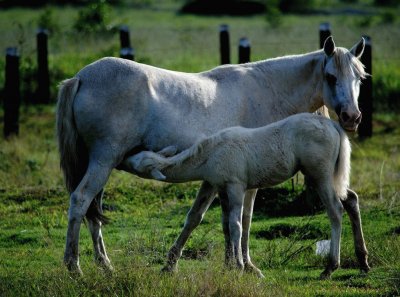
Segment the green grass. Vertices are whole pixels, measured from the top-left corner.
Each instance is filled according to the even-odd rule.
[[[400,295],[400,195],[400,117],[395,112],[374,114],[374,137],[361,141],[352,136],[352,187],[359,195],[364,230],[372,271],[366,276],[359,274],[353,248],[351,228],[348,218],[344,216],[342,243],[342,268],[335,272],[331,280],[321,282],[318,278],[326,260],[315,255],[315,240],[329,238],[329,222],[324,212],[306,216],[276,217],[262,212],[263,207],[256,209],[251,231],[251,254],[253,260],[267,277],[261,280],[249,275],[226,270],[223,264],[223,238],[218,205],[212,207],[187,243],[177,275],[164,275],[159,273],[168,250],[181,228],[199,185],[195,183],[174,185],[142,180],[129,174],[114,171],[107,185],[105,195],[106,214],[111,218],[111,223],[102,229],[110,258],[116,270],[111,277],[94,265],[91,239],[87,228],[82,224],[80,245],[81,265],[85,275],[78,279],[71,279],[62,262],[67,224],[68,196],[62,181],[56,146],[54,105],[33,107],[24,105],[21,110],[20,136],[8,140],[0,139],[0,296],[253,296],[387,296]],[[247,18],[179,16],[172,11],[171,4],[162,10],[114,9],[109,17],[112,24],[127,23],[131,29],[131,37],[138,61],[166,68],[185,71],[202,71],[218,65],[218,25],[224,22],[231,25],[232,62],[237,61],[236,43],[242,35],[248,36],[252,44],[252,60],[315,50],[318,45],[318,24],[323,21],[331,22],[337,45],[349,47],[354,44],[362,34],[370,34],[374,43],[374,79],[383,80],[383,86],[390,86],[394,93],[398,91],[400,57],[397,49],[400,32],[397,18],[395,25],[382,24],[378,14],[368,20],[369,26],[360,27],[360,23],[365,22],[365,16],[285,16],[281,27],[271,28],[262,16]],[[52,8],[55,22],[59,24],[59,31],[50,37],[50,67],[52,74],[53,96],[57,82],[72,75],[86,64],[105,55],[118,56],[118,34],[84,36],[71,34],[71,28],[78,11],[74,8]],[[43,10],[12,9],[0,11],[0,48],[20,44],[23,57],[23,70],[35,74],[34,32],[35,24]],[[267,235],[283,226],[296,230],[288,237],[276,236],[268,240]],[[301,193],[302,183],[300,177],[291,196]],[[2,130],[3,111],[0,107],[0,130]],[[386,89],[377,89],[376,93],[385,96]],[[4,67],[4,57],[0,56],[0,68]],[[291,190],[291,182],[281,186]],[[0,86],[4,78],[0,72]],[[368,7],[369,1],[361,2]]]
[[[374,117],[374,137],[361,142],[353,138],[352,188],[359,193],[363,224],[372,270],[367,276],[359,275],[354,254],[350,222],[345,214],[342,241],[342,266],[328,282],[317,279],[324,266],[325,260],[314,254],[316,240],[329,238],[329,223],[325,213],[307,216],[271,217],[256,209],[252,227],[251,250],[253,260],[262,270],[267,279],[260,280],[250,275],[239,275],[223,268],[223,238],[220,223],[220,208],[216,206],[210,209],[200,227],[194,232],[187,245],[177,275],[161,275],[159,271],[165,260],[165,255],[179,232],[199,184],[166,184],[145,180],[117,171],[113,173],[106,189],[105,200],[106,213],[112,220],[103,230],[109,255],[116,269],[111,277],[95,267],[89,231],[82,225],[80,245],[81,264],[85,275],[82,279],[71,279],[62,263],[67,223],[68,198],[62,182],[53,134],[54,116],[52,107],[25,108],[21,120],[21,137],[0,141],[0,290],[0,296],[86,296],[114,294],[118,296],[134,295],[143,296],[211,296],[316,296],[378,296],[399,294],[400,218],[399,190],[400,154],[398,139],[400,135],[399,120],[396,115],[379,114]],[[308,225],[319,231],[316,236],[307,238],[301,229],[290,236],[265,239],[262,234],[283,224],[296,227]],[[300,191],[302,186],[300,181],[296,191]]]

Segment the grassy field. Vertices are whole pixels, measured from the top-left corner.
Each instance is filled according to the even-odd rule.
[[[78,279],[71,278],[62,263],[67,223],[68,196],[64,187],[59,167],[54,131],[54,106],[24,106],[21,110],[20,136],[7,140],[0,139],[0,296],[391,296],[400,295],[400,119],[397,113],[383,109],[374,115],[374,136],[362,142],[352,135],[352,187],[359,195],[365,235],[372,270],[367,276],[359,273],[354,255],[350,222],[345,214],[342,239],[342,267],[328,281],[320,281],[318,277],[324,266],[325,260],[315,254],[315,241],[329,238],[329,222],[324,212],[303,216],[275,216],[267,208],[269,202],[259,198],[251,232],[251,251],[253,260],[267,277],[261,280],[253,276],[225,270],[223,263],[223,240],[218,203],[209,210],[204,220],[188,242],[178,272],[173,275],[160,274],[166,253],[180,230],[199,185],[195,183],[175,185],[143,180],[128,174],[114,171],[106,188],[105,199],[106,214],[111,218],[111,223],[103,228],[106,245],[116,272],[111,276],[94,266],[91,240],[86,227],[82,226],[80,246],[81,265],[85,275]],[[169,6],[159,10],[149,9],[143,10],[114,8],[110,13],[109,24],[127,23],[131,29],[131,37],[138,61],[166,68],[185,71],[201,71],[218,65],[218,25],[224,22],[231,25],[232,62],[238,60],[234,45],[241,36],[248,36],[252,44],[252,60],[314,50],[318,45],[318,24],[323,21],[330,21],[337,45],[349,47],[354,44],[362,34],[370,34],[374,44],[374,79],[388,73],[394,78],[398,77],[400,66],[400,54],[397,48],[400,35],[399,20],[391,25],[382,23],[379,14],[372,17],[370,26],[359,26],[366,16],[285,16],[281,27],[271,28],[262,16],[246,18],[177,16]],[[52,8],[53,19],[59,27],[50,40],[50,63],[53,87],[60,80],[72,75],[84,65],[105,55],[118,56],[119,42],[117,34],[83,36],[71,34],[72,23],[77,14],[76,8]],[[0,12],[1,49],[11,45],[21,45],[24,71],[32,72],[35,66],[34,45],[34,27],[43,10],[10,9]],[[279,187],[289,194],[276,197],[285,200],[294,199],[304,190],[300,178],[293,190],[290,182]],[[0,129],[2,130],[3,111],[0,107]],[[0,57],[0,67],[4,66],[4,58]],[[289,235],[283,234],[286,229],[293,230]]]

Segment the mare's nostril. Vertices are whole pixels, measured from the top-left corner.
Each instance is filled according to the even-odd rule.
[[[350,118],[350,117],[347,112],[341,112],[340,117],[343,122],[347,122]]]

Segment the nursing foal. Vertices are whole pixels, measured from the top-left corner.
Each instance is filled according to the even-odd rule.
[[[244,267],[241,245],[243,204],[246,190],[274,186],[288,179],[300,171],[309,179],[326,207],[331,226],[331,241],[329,261],[320,278],[327,278],[340,264],[340,242],[343,207],[341,201],[346,199],[348,194],[357,195],[353,192],[348,192],[350,168],[350,144],[346,135],[338,124],[321,116],[309,114],[298,114],[264,127],[253,129],[238,127],[228,128],[201,140],[188,149],[172,157],[163,156],[173,153],[174,147],[168,147],[158,153],[144,151],[127,159],[124,164],[131,172],[144,177],[173,182],[182,182],[202,180],[207,187],[211,187],[220,192],[223,211],[229,214],[224,216],[229,218],[229,229],[226,243],[227,255],[231,254],[237,266],[241,271]],[[173,266],[182,253],[183,246],[190,234],[182,234],[168,254],[169,265]],[[205,189],[203,185],[199,192],[199,197]],[[202,217],[196,218],[201,221]]]

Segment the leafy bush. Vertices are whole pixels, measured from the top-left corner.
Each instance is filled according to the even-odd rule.
[[[47,29],[49,32],[54,33],[58,31],[59,30],[59,26],[58,24],[54,18],[53,9],[52,9],[48,7],[44,9],[43,13],[40,14],[37,21],[37,24],[39,28]]]
[[[84,8],[79,11],[78,17],[74,25],[74,29],[79,32],[87,33],[96,32],[104,32],[108,30],[107,26],[107,22],[110,9],[109,5],[107,4],[105,0],[99,0],[94,2],[88,6]]]
[[[276,1],[269,1],[267,6],[266,7],[266,19],[269,24],[274,28],[275,28],[279,27],[282,23],[283,20],[281,10],[280,12],[279,6],[279,2],[275,0]]]

